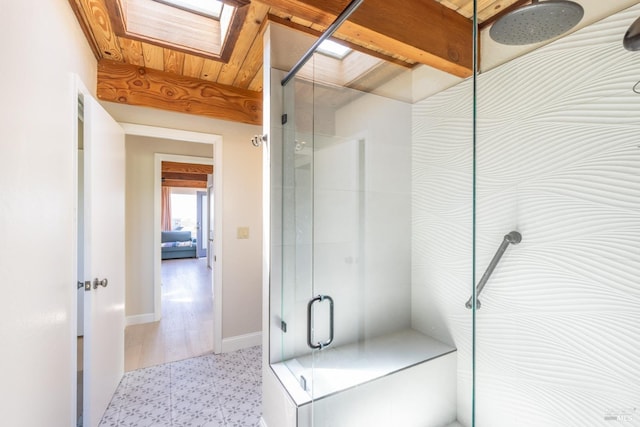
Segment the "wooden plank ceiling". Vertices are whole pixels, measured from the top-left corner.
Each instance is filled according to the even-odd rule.
[[[162,183],[163,187],[205,188],[207,188],[207,174],[213,174],[213,166],[209,165],[185,163],[171,162],[167,162],[163,161],[161,169]]]
[[[262,123],[262,34],[268,19],[317,34],[325,30],[350,1],[343,0],[222,0],[226,4],[235,6],[239,22],[232,23],[228,37],[231,41],[220,58],[199,54],[186,48],[171,48],[158,41],[123,35],[118,19],[122,19],[123,0],[68,0],[72,7],[99,64],[97,94],[101,100],[165,109],[258,125]],[[345,41],[350,47],[394,63],[409,67],[423,63],[462,77],[470,75],[472,64],[472,0],[404,0],[400,2],[384,0],[365,0],[355,13],[335,32],[335,38]],[[489,22],[509,8],[526,2],[522,0],[478,0],[478,23]]]

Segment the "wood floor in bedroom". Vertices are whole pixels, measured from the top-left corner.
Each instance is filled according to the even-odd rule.
[[[127,326],[125,330],[125,371],[129,371],[198,356],[213,351],[213,316],[212,271],[207,266],[206,257],[197,259],[179,259],[162,261],[162,319],[158,322]]]

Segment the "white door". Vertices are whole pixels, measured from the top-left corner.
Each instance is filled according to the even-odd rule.
[[[83,427],[97,427],[106,408],[124,373],[124,282],[125,278],[124,263],[124,190],[125,180],[124,131],[94,99],[85,94],[84,104],[84,281],[91,281],[91,289],[84,292],[84,380]]]

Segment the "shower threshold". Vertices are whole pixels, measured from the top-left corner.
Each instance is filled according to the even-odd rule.
[[[311,402],[326,398],[412,368],[455,352],[455,348],[412,329],[407,329],[360,342],[326,348],[312,354],[301,356],[271,365],[273,370],[297,406],[301,406]]]

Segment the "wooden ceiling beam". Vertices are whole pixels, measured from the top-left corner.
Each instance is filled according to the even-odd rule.
[[[330,39],[352,49],[400,66],[407,68],[412,68],[414,64],[409,63],[370,49],[368,49],[354,43],[344,40],[338,39],[334,37],[330,37]],[[293,29],[302,32],[309,34],[315,37],[320,37],[322,33],[311,28],[293,22],[272,14],[268,14],[267,20]]]
[[[202,115],[215,118],[257,125],[262,125],[262,93],[155,70],[143,67],[120,63],[102,59],[98,64],[97,95],[100,100],[156,108],[184,113]]]
[[[362,40],[365,45],[373,45],[385,51],[394,53],[420,63],[431,66],[460,77],[467,77],[472,74],[473,52],[473,22],[434,0],[405,0],[398,2],[383,0],[366,0],[337,31],[335,36],[355,40]],[[318,24],[326,28],[334,21],[336,17],[348,4],[350,0],[260,0],[261,2],[286,13]]]
[[[162,179],[175,180],[183,180],[198,181],[202,181],[207,182],[207,175],[205,174],[180,173],[171,172],[162,172]]]
[[[161,165],[161,170],[164,177],[165,173],[192,174],[213,174],[213,165],[175,162],[163,161]]]
[[[193,188],[206,188],[208,183],[200,181],[176,180],[162,180],[162,187],[170,187]]]

